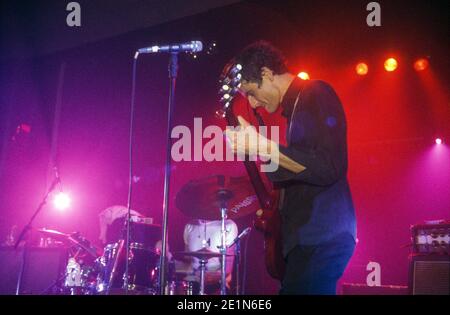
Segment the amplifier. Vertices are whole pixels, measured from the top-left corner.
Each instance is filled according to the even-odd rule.
[[[415,295],[450,295],[450,256],[446,254],[442,254],[416,255],[418,254],[409,256],[410,261],[409,280],[409,293]]]
[[[20,248],[16,250],[12,247],[0,247],[0,294],[9,295],[16,294],[17,287],[19,290],[19,294],[45,294],[52,293],[51,288],[54,283],[62,276],[66,266],[68,253],[66,248],[48,248],[36,247]],[[21,278],[20,275],[21,269],[23,270]],[[46,289],[50,289],[47,293]]]
[[[411,226],[413,253],[422,253],[426,254],[433,253],[443,253],[450,254],[450,221],[440,220],[434,221],[426,221],[422,224],[419,224]]]
[[[16,294],[16,290],[18,282],[20,270],[23,258],[23,249],[14,250],[14,248],[10,246],[1,246],[0,249],[0,295],[9,295]]]

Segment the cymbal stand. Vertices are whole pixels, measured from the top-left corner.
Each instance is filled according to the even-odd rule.
[[[226,253],[227,249],[226,242],[226,228],[225,223],[227,216],[227,202],[232,196],[232,192],[226,189],[222,189],[218,191],[218,198],[220,202],[221,220],[221,246],[219,247],[221,255],[221,295],[226,295]]]
[[[220,251],[222,256],[221,257],[221,295],[226,295],[226,249],[227,251],[226,242],[226,231],[225,222],[227,214],[227,208],[225,207],[221,207],[221,242]]]
[[[205,287],[205,273],[207,261],[205,258],[200,258],[199,261],[200,267],[199,265],[200,273],[200,288],[199,295],[204,295]]]

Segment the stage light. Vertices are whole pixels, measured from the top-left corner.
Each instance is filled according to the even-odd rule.
[[[397,69],[398,65],[398,63],[396,59],[392,58],[388,58],[385,62],[384,65],[386,71],[391,72]]]
[[[417,71],[421,71],[425,70],[428,66],[429,64],[428,60],[424,58],[420,58],[414,62],[414,69]]]
[[[306,72],[299,72],[297,76],[303,80],[309,80],[310,78],[309,74]]]
[[[366,63],[360,62],[362,63],[358,63],[355,68],[357,74],[362,76],[367,74],[368,72],[368,67]]]
[[[439,145],[443,143],[441,142],[443,142],[441,138],[436,138],[435,141],[436,144]]]
[[[59,210],[63,210],[67,209],[70,205],[71,204],[71,200],[68,194],[62,192],[58,192],[55,196],[53,202],[55,208]]]

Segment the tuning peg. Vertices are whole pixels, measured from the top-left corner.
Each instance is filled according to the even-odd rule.
[[[228,93],[230,92],[231,88],[228,84],[223,84],[219,92],[219,94],[223,94]]]
[[[223,109],[219,109],[221,110],[217,110],[215,113],[216,117],[222,119],[223,117],[224,119],[226,115],[226,111]]]
[[[226,103],[231,101],[231,95],[227,93],[225,94],[224,94],[220,100],[221,103]]]

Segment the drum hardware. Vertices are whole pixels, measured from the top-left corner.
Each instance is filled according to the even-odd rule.
[[[199,262],[200,264],[200,295],[204,295],[205,293],[205,272],[207,260],[203,258],[201,258]]]
[[[173,280],[168,283],[166,291],[166,295],[202,295],[199,290],[198,286],[198,282],[192,281],[179,281]]]
[[[209,259],[212,258],[217,257],[221,257],[224,255],[221,253],[213,252],[208,250],[202,249],[201,250],[190,252],[184,251],[173,254],[177,257],[177,256],[181,256],[185,257],[186,256],[195,257],[199,259],[199,264],[200,264],[199,268],[200,272],[200,289],[199,294],[204,296],[205,292],[205,277],[206,265]],[[225,252],[225,256],[231,256],[233,255],[227,254]],[[222,275],[222,270],[221,273]]]
[[[227,218],[227,202],[233,197],[233,193],[229,190],[224,189],[220,189],[217,193],[217,199],[220,200],[221,222],[221,245],[219,249],[221,253],[221,295],[226,295],[226,252],[227,248],[226,243],[226,236],[225,221]],[[200,264],[202,265],[202,261]],[[203,272],[204,274],[204,269]]]

